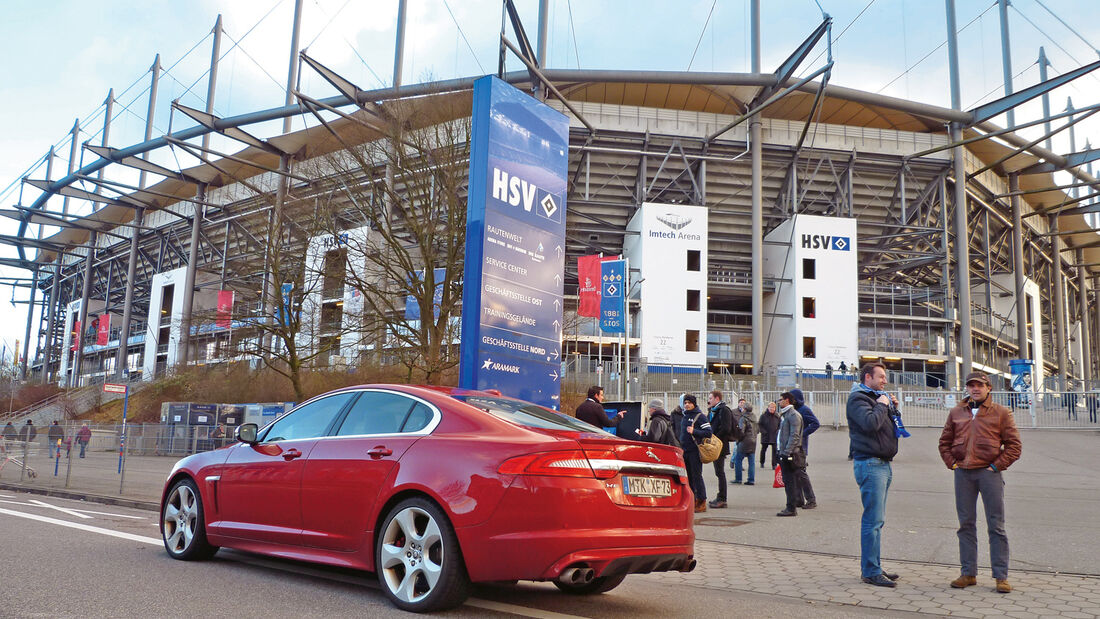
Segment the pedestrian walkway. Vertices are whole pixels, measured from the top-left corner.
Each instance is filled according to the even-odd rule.
[[[1045,617],[1084,618],[1100,616],[1100,577],[1013,570],[1009,579],[1015,588],[1009,595],[993,592],[994,582],[987,569],[978,578],[978,585],[959,590],[950,588],[948,583],[958,575],[958,566],[905,561],[884,562],[887,568],[901,575],[895,590],[861,583],[858,557],[785,550],[740,544],[698,541],[696,546],[697,569],[690,573],[651,574],[643,578],[654,578],[667,585],[679,580],[684,584],[707,589],[721,589],[776,595],[788,598],[853,605],[861,607],[963,617],[1007,616],[1024,618]]]

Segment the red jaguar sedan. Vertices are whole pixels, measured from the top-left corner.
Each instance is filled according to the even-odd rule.
[[[161,502],[161,532],[168,555],[181,560],[205,559],[222,547],[375,572],[385,594],[401,609],[424,612],[462,604],[471,582],[531,580],[552,581],[563,591],[582,595],[614,589],[630,573],[693,570],[693,504],[680,449],[620,439],[566,415],[491,392],[397,385],[369,385],[330,392],[309,400],[262,429],[253,424],[242,425],[232,446],[183,458],[168,476]]]

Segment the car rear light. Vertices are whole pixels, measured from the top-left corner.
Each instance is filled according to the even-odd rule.
[[[613,477],[618,474],[622,464],[613,450],[609,449],[601,449],[588,447],[584,452],[597,479],[608,479]]]
[[[594,476],[593,470],[584,452],[579,450],[543,452],[513,457],[503,462],[498,468],[498,472],[502,474],[523,475],[540,475],[590,478]]]

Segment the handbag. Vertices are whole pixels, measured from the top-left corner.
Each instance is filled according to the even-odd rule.
[[[775,468],[774,479],[773,484],[773,488],[783,488],[786,486],[784,485],[781,468],[778,464]]]
[[[698,443],[698,447],[700,455],[700,459],[702,463],[710,463],[716,461],[720,456],[722,449],[722,441],[716,436],[712,434],[711,436]]]

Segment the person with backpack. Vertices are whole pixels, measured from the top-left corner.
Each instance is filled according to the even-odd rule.
[[[751,404],[741,400],[738,409],[742,412],[737,421],[737,433],[740,437],[736,444],[733,458],[735,479],[732,484],[740,484],[742,480],[743,460],[747,458],[748,462],[748,476],[745,485],[755,485],[755,460],[757,421]]]
[[[690,394],[686,394],[682,397],[684,412],[684,425],[680,438],[680,442],[684,452],[685,466],[689,483],[695,498],[695,513],[705,512],[707,508],[705,484],[702,475],[702,464],[697,441],[703,441],[710,437],[713,433],[711,424],[706,413],[698,408],[696,397]]]
[[[671,417],[664,409],[664,402],[660,399],[653,399],[648,403],[649,420],[648,429],[644,432],[639,427],[636,431],[642,441],[663,444],[676,447],[682,447],[676,436]]]
[[[729,441],[737,439],[734,435],[734,414],[722,400],[723,395],[720,390],[714,389],[708,396],[708,415],[713,434],[719,438],[722,444],[722,449],[718,458],[712,463],[718,480],[718,489],[715,499],[707,504],[712,508],[727,508],[727,482],[724,466],[726,458],[730,453]]]

